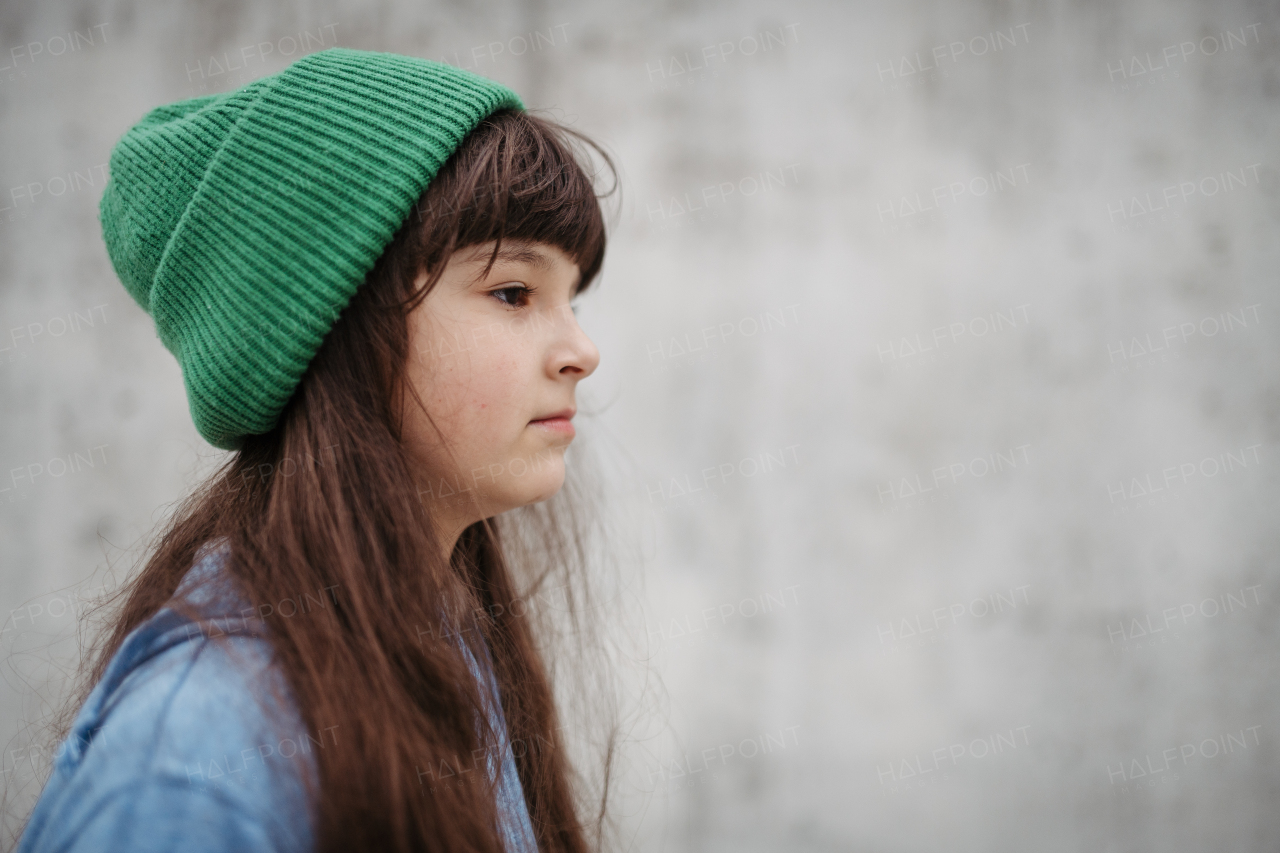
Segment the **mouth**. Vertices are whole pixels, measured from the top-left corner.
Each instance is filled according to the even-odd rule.
[[[566,408],[537,419],[531,420],[529,425],[572,436],[576,433],[571,420],[576,412],[575,408]]]

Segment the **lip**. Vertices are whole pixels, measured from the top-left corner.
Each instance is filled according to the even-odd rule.
[[[576,432],[571,422],[572,417],[576,414],[576,409],[569,407],[553,413],[541,418],[530,421],[530,425],[565,433],[572,437]]]

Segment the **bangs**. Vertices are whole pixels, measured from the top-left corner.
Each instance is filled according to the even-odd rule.
[[[600,200],[617,189],[617,174],[610,157],[593,142],[570,129],[524,112],[504,109],[491,114],[470,133],[424,192],[416,209],[424,266],[431,271],[456,250],[493,241],[497,244],[485,269],[486,275],[503,243],[519,240],[539,242],[555,246],[576,263],[582,275],[574,295],[583,292],[599,274],[605,252],[606,236]],[[586,146],[597,152],[614,177],[611,189],[597,195]]]

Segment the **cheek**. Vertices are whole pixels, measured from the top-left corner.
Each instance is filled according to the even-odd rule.
[[[509,351],[478,347],[473,351],[423,359],[414,381],[429,413],[449,443],[457,450],[473,457],[506,450],[505,445],[519,439],[528,419],[529,403],[526,399],[529,383],[521,371],[521,358]]]

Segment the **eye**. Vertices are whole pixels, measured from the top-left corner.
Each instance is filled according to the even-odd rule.
[[[522,307],[528,304],[529,297],[535,292],[534,288],[519,284],[513,284],[487,292],[509,307]],[[510,295],[510,299],[502,295],[504,294]]]

